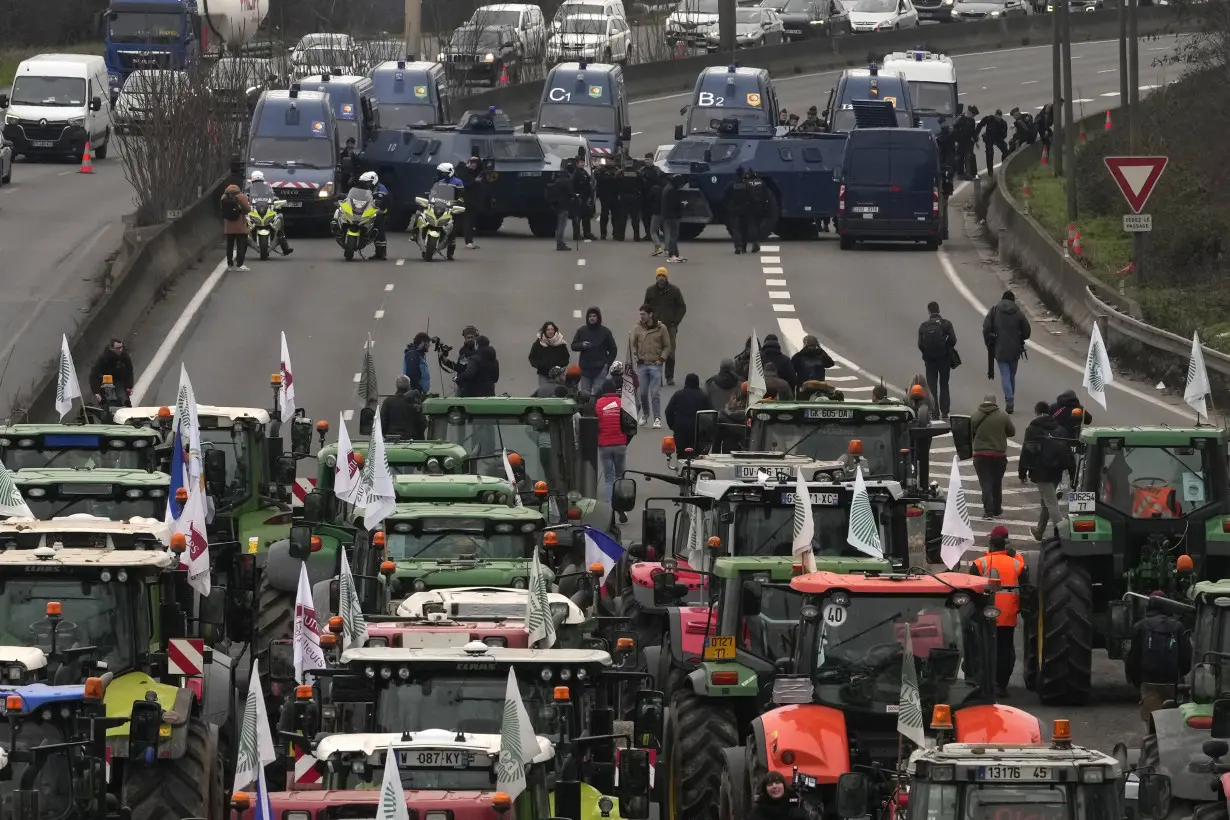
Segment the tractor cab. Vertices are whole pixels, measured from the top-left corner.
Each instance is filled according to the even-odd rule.
[[[11,471],[40,468],[55,468],[89,470],[102,468],[151,472],[159,469],[160,461],[157,449],[162,437],[155,431],[118,424],[88,424],[78,425],[56,424],[17,424],[0,427],[0,461]]]
[[[83,515],[117,521],[128,521],[135,518],[161,520],[165,517],[170,480],[168,474],[134,469],[112,469],[26,468],[12,473],[13,481],[36,519],[45,520]]]

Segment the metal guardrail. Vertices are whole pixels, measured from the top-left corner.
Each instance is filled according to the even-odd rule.
[[[1132,339],[1150,349],[1166,352],[1187,359],[1191,351],[1191,339],[1154,326],[1125,314],[1098,298],[1092,291],[1087,289],[1087,293],[1091,304],[1098,312],[1106,317],[1108,327],[1118,334]],[[1206,367],[1211,370],[1223,375],[1230,376],[1230,356],[1202,344]]]

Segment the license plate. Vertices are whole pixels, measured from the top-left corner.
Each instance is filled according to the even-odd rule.
[[[839,503],[839,495],[836,493],[809,493],[811,506],[837,506]],[[782,505],[793,505],[797,497],[796,493],[791,492],[782,494]]]
[[[711,636],[707,638],[703,654],[704,660],[733,660],[736,656],[735,640],[733,636]]]
[[[854,206],[851,210],[855,213],[874,214],[878,213],[879,210],[877,206]]]
[[[846,420],[851,419],[855,416],[852,410],[827,409],[808,409],[804,411],[805,417],[811,419],[839,419]]]
[[[286,201],[284,207],[295,208],[299,208],[303,207],[304,202],[298,201]]]
[[[981,781],[1048,781],[1052,779],[1052,773],[1050,767],[1022,766],[986,766],[978,768],[977,779]]]
[[[408,750],[398,752],[398,765],[413,768],[452,768],[461,769],[468,768],[472,761],[472,754],[468,752],[435,750]]]
[[[794,34],[798,34],[802,33],[802,29],[790,28],[785,29],[786,33]]]
[[[737,468],[737,476],[742,479],[758,479],[761,474],[765,474],[778,481],[787,481],[794,477],[791,473],[783,470],[778,470],[769,468],[750,466],[741,466]]]
[[[523,171],[519,172],[519,176],[524,177],[539,177],[543,174],[539,171]]]
[[[52,141],[48,141],[36,140],[31,143],[33,147],[40,148],[49,148],[54,147],[55,143]]]
[[[1090,513],[1095,511],[1096,503],[1096,494],[1093,492],[1070,492],[1068,495],[1068,507],[1070,512],[1077,512]]]

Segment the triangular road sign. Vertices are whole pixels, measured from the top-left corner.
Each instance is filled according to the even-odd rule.
[[[1128,204],[1135,213],[1139,214],[1144,207],[1168,163],[1168,156],[1129,156],[1127,157],[1105,157],[1104,162]]]

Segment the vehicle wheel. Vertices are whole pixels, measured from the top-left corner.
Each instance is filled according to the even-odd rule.
[[[121,805],[130,808],[132,820],[179,820],[190,817],[205,818],[218,818],[223,816],[222,768],[220,764],[218,729],[197,718],[191,718],[187,727],[188,737],[183,756],[177,759],[161,759],[149,766],[127,761],[120,797]]]
[[[693,240],[699,237],[706,227],[706,223],[681,223],[680,228],[680,240]]]
[[[1025,688],[1029,691],[1036,691],[1038,670],[1038,642],[1037,638],[1038,626],[1037,616],[1027,617],[1022,615],[1023,660],[1023,675]]]
[[[779,218],[776,228],[776,233],[782,240],[803,240],[816,238],[818,233],[814,220],[806,219],[793,219]]]
[[[429,262],[433,261],[435,255],[437,243],[437,238],[432,236],[428,235],[425,242],[422,256],[425,261]]]
[[[293,594],[272,587],[267,581],[267,577],[263,573],[258,590],[258,599],[255,629],[256,637],[256,654],[264,653],[272,641],[285,638],[293,638],[293,627],[295,603]]]
[[[720,699],[699,697],[688,684],[671,694],[669,719],[670,719],[668,763],[668,806],[675,811],[668,813],[667,820],[716,820],[717,801],[720,790],[724,749],[738,745],[736,718],[730,706]]]
[[[845,235],[841,235],[839,239],[839,246],[841,250],[852,250],[854,247],[854,239]]]
[[[353,260],[355,254],[357,249],[358,239],[352,236],[347,236],[343,247],[344,257],[347,261]]]
[[[938,249],[940,245],[940,241],[937,239],[927,239],[925,243],[926,248],[933,251]]]
[[[477,218],[475,225],[475,232],[482,235],[489,235],[494,234],[499,231],[502,226],[503,221],[503,217],[487,214],[483,214]]]
[[[265,261],[269,259],[270,253],[270,242],[268,236],[258,236],[258,252],[260,260]]]
[[[554,235],[555,227],[555,217],[551,214],[535,214],[528,217],[528,224],[532,235],[537,238],[546,238]]]
[[[748,815],[747,799],[749,792],[747,773],[745,765],[745,749],[737,747],[723,750],[724,763],[720,783],[718,803],[718,820],[740,820]]]
[[[1093,643],[1093,587],[1087,568],[1063,556],[1061,542],[1057,539],[1052,539],[1042,545],[1040,581],[1037,585],[1039,597],[1039,672],[1036,691],[1043,705],[1081,705],[1087,702],[1090,692]]]

